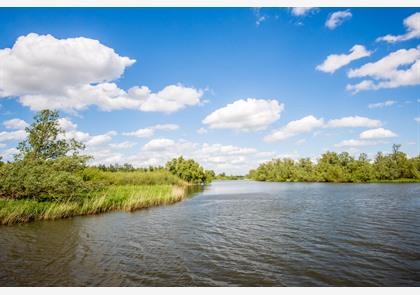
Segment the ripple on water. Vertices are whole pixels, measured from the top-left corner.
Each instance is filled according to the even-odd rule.
[[[48,222],[39,222],[16,226],[0,227],[0,285],[147,286],[420,286],[420,184],[393,185],[381,184],[342,184],[259,183],[250,181],[213,182],[195,197],[173,205],[144,210],[133,213],[115,213]]]

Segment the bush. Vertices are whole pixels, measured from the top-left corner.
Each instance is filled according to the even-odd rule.
[[[210,182],[214,178],[215,174],[213,171],[207,171],[202,168],[198,163],[191,159],[187,160],[182,157],[173,159],[166,163],[166,169],[173,174],[186,181],[192,183],[201,183],[199,184]]]
[[[83,194],[93,190],[96,187],[90,182],[84,181],[82,177],[78,172],[82,171],[84,167],[85,158],[76,156],[64,157],[53,160],[45,160],[25,159],[5,164],[0,167],[0,197],[15,199],[30,198],[38,200],[66,200],[81,196]]]

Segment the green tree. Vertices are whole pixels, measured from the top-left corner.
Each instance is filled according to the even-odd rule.
[[[166,169],[173,174],[186,181],[192,183],[206,183],[211,181],[215,175],[213,171],[205,171],[198,163],[191,159],[185,159],[181,156],[166,163]]]
[[[17,157],[21,159],[25,158],[42,159],[42,160],[53,159],[68,155],[68,154],[77,155],[80,150],[84,149],[84,145],[74,139],[66,140],[64,131],[59,124],[59,116],[57,111],[47,110],[42,110],[35,115],[34,121],[30,126],[25,128],[27,135],[27,139],[19,143],[18,147],[19,153]]]

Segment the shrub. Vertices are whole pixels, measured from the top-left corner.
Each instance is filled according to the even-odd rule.
[[[0,197],[16,199],[29,198],[40,200],[52,199],[59,200],[71,199],[79,196],[96,188],[91,182],[84,181],[82,177],[78,174],[84,167],[85,158],[77,156],[65,157],[54,160],[45,160],[25,159],[5,164],[0,167]]]
[[[210,182],[215,175],[213,171],[205,171],[198,163],[191,159],[186,160],[182,156],[174,159],[166,163],[166,169],[175,175],[188,182],[193,183],[205,183]]]

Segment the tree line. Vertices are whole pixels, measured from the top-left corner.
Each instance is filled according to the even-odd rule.
[[[352,156],[346,152],[338,153],[329,151],[322,154],[318,161],[315,163],[308,158],[303,158],[296,161],[289,159],[274,159],[260,165],[255,169],[249,171],[248,178],[259,181],[298,182],[370,182],[393,181],[420,181],[420,155],[410,158],[405,153],[400,150],[400,145],[394,144],[391,153],[385,154],[379,151],[371,161],[365,153],[360,154],[357,158]]]

